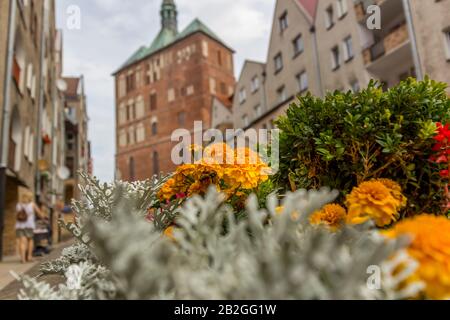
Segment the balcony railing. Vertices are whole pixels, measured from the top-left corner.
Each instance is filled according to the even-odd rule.
[[[403,44],[409,39],[408,29],[406,23],[404,23],[395,28],[380,41],[377,42],[370,47],[364,50],[363,53],[364,61],[366,65],[372,62],[389,53]]]

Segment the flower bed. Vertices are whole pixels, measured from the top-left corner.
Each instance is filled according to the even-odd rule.
[[[281,145],[282,169],[277,176],[271,178],[268,166],[252,150],[232,148],[223,144],[211,145],[204,150],[205,156],[192,164],[180,166],[173,174],[135,183],[119,182],[104,184],[84,174],[85,187],[80,187],[85,200],[73,203],[77,222],[64,225],[77,239],[77,243],[64,251],[60,259],[42,265],[43,274],[64,274],[68,282],[57,288],[27,277],[22,278],[25,288],[19,296],[24,299],[439,299],[450,298],[450,221],[446,216],[448,208],[448,173],[449,127],[436,121],[447,121],[449,100],[442,95],[442,85],[429,81],[417,83],[410,80],[386,94],[372,86],[358,95],[337,93],[323,101],[310,97],[300,98],[302,104],[312,104],[316,111],[300,111],[294,105],[280,124],[283,130]],[[338,121],[332,135],[328,128],[312,124],[324,106],[330,107],[331,118],[322,114],[323,121]],[[369,117],[362,129],[350,124],[357,117],[353,112]],[[412,107],[429,113],[423,117],[412,111]],[[289,191],[278,188],[284,182],[291,187]],[[375,129],[380,137],[370,140]],[[393,112],[403,106],[402,116]],[[307,115],[310,122],[309,128],[302,117]],[[424,197],[419,193],[428,188]],[[327,183],[336,190],[326,188]]]

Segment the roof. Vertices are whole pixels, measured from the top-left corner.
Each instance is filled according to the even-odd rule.
[[[65,81],[67,85],[67,89],[64,93],[68,96],[76,96],[78,95],[78,91],[80,80],[80,78],[78,77],[64,77],[63,80]]]
[[[319,0],[296,0],[301,7],[302,7],[305,12],[309,17],[311,20],[311,22],[314,22],[316,18],[316,16],[318,5]]]
[[[226,108],[230,110],[232,109],[232,106],[233,102],[231,98],[231,96],[226,99],[224,99],[216,95],[213,95],[213,99],[217,100],[221,104]]]
[[[185,38],[198,32],[202,32],[211,38],[217,41],[226,47],[233,51],[230,47],[229,47],[210,29],[206,25],[196,18],[181,32],[177,34],[172,30],[166,28],[162,28],[158,35],[148,47],[144,46],[140,47],[115,73],[116,73],[125,68],[171,45]]]
[[[262,62],[247,59],[245,60],[240,73],[239,76],[238,82],[235,84],[238,84],[241,80],[242,75],[243,77],[244,71],[245,71],[248,64],[252,64],[260,66],[265,71],[267,64]]]

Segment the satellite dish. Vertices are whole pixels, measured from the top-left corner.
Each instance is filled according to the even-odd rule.
[[[59,90],[63,92],[65,92],[67,90],[68,86],[66,82],[62,79],[58,79],[56,82],[56,85]]]
[[[62,166],[57,169],[57,173],[58,177],[62,180],[67,180],[70,176],[70,171],[67,167],[63,166]]]

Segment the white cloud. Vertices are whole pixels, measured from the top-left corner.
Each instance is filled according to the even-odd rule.
[[[103,181],[111,181],[114,175],[115,145],[114,83],[111,74],[136,50],[142,45],[148,45],[160,29],[159,11],[162,0],[59,0],[56,1],[58,13],[58,23],[60,27],[65,27],[66,9],[69,5],[77,5],[81,8],[82,30],[64,30],[64,67],[66,75],[77,75],[84,74],[88,99],[88,111],[90,119],[89,129],[92,142],[95,174]],[[266,57],[275,0],[241,0],[237,1],[223,0],[175,0],[179,13],[179,29],[186,27],[194,18],[198,17],[229,45],[236,50],[235,74],[238,75],[245,59],[253,59],[263,61]]]

